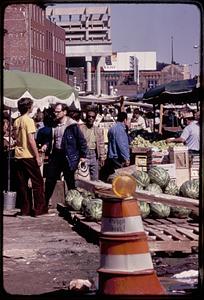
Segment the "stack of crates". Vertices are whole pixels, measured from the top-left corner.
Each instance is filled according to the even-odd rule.
[[[151,150],[153,149],[150,149],[147,154],[147,160],[148,168],[149,168],[155,165],[162,164],[167,164],[169,163],[169,159],[168,152],[166,151],[156,151],[158,152]]]
[[[190,157],[189,164],[190,176],[190,180],[197,179],[199,179],[199,175],[200,161],[200,156],[199,154],[197,155],[193,155]]]
[[[136,165],[136,170],[144,171],[147,172],[147,156],[148,150],[147,148],[133,147],[131,153],[132,151],[132,155],[134,159],[135,167]]]
[[[139,155],[135,155],[135,160],[136,170],[144,171],[147,172],[147,155],[141,155],[137,154]]]

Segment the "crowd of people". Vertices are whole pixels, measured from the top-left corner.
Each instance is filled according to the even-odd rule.
[[[18,101],[18,108],[20,115],[10,124],[7,116],[5,115],[3,127],[4,135],[4,171],[8,161],[8,151],[11,158],[11,188],[17,191],[17,206],[20,210],[21,216],[32,216],[36,217],[48,213],[49,205],[57,180],[63,178],[66,183],[68,189],[75,189],[75,173],[78,167],[79,163],[88,165],[91,180],[107,180],[108,176],[114,173],[116,169],[129,166],[131,153],[130,148],[130,130],[151,130],[149,123],[151,112],[146,113],[137,108],[132,111],[129,107],[126,111],[121,111],[120,108],[110,110],[108,119],[113,121],[112,125],[109,129],[107,134],[108,142],[106,147],[104,140],[104,131],[97,123],[98,116],[105,121],[108,114],[108,109],[106,106],[104,112],[100,107],[89,105],[82,111],[77,110],[74,106],[67,107],[64,103],[59,103],[41,112],[39,109],[33,117],[30,116],[33,108],[33,101],[29,98],[23,98]],[[165,124],[171,126],[179,125],[183,131],[179,137],[165,139],[167,143],[172,141],[185,143],[188,147],[191,153],[199,153],[200,148],[200,119],[199,112],[182,115],[169,110],[165,115]],[[4,178],[4,189],[7,190],[7,182],[8,178]]]

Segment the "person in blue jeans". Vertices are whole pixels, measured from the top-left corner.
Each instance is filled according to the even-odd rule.
[[[127,131],[127,113],[125,112],[119,112],[118,115],[116,124],[115,124],[109,129],[108,134],[108,155],[107,153],[108,158],[107,162],[108,170],[109,175],[114,173],[116,169],[129,166],[130,164],[130,154],[129,139]]]

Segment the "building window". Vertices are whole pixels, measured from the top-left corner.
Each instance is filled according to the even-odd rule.
[[[155,88],[158,84],[157,80],[151,79],[152,80],[148,80],[148,88]]]

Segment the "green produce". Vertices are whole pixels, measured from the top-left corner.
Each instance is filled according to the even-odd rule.
[[[158,218],[167,218],[170,214],[170,206],[155,202],[156,203],[150,203],[150,214],[153,216],[151,217]]]
[[[170,146],[171,147],[179,147],[184,144],[182,143],[166,143],[166,140],[154,141],[152,143],[148,140],[145,139],[139,135],[133,139],[131,143],[131,147],[149,148],[157,147],[159,151],[168,150]]]
[[[159,167],[155,166],[150,169],[148,173],[151,182],[154,183],[158,184],[161,188],[165,188],[168,184],[170,180],[170,176],[168,172],[164,169],[161,167]]]
[[[191,212],[191,210],[187,208],[183,207],[171,207],[170,210],[170,214],[172,217],[181,218],[181,219],[189,217],[189,215]]]
[[[133,172],[132,175],[133,176],[134,176],[138,185],[143,187],[147,187],[149,185],[150,181],[150,179],[147,173],[143,171],[138,170],[138,171]]]
[[[139,184],[137,184],[136,187],[136,191],[144,190],[144,187]]]
[[[83,198],[81,205],[81,211],[84,216],[85,212],[87,205],[91,200],[91,198],[86,197],[88,198]]]
[[[143,201],[138,201],[139,209],[140,207],[141,216],[142,218],[146,218],[150,213],[150,206],[147,202]]]
[[[94,198],[95,196],[96,195],[92,192],[88,191],[85,189],[81,188],[77,188],[77,189],[83,197],[84,198],[88,198],[86,197],[90,198]]]
[[[175,180],[170,180],[164,191],[165,194],[174,195],[178,195],[179,193],[179,189],[175,182],[173,181]]]
[[[92,199],[91,201],[87,203],[87,205],[85,209],[85,216],[87,220],[94,221],[100,221],[102,217],[102,200],[100,199]]]
[[[74,189],[68,191],[65,199],[65,204],[72,207],[75,210],[80,210],[81,206],[81,201],[82,203],[83,198],[79,191],[78,191]]]
[[[180,192],[182,196],[190,198],[197,199],[199,198],[199,180],[189,180],[185,182],[181,185],[180,190]]]
[[[162,193],[162,189],[161,188],[158,184],[154,183],[151,183],[144,189],[150,192],[155,194],[159,194]]]

